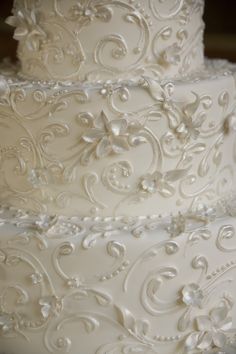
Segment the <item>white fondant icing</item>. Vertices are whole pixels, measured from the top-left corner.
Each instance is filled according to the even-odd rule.
[[[235,173],[236,169],[235,66],[224,61],[203,61],[203,24],[202,20],[203,0],[16,0],[13,15],[6,22],[16,27],[14,38],[19,41],[18,53],[21,64],[14,67],[5,62],[0,65],[0,323],[0,353],[9,354],[132,354],[236,354],[236,338],[235,276],[236,270],[236,208]]]
[[[144,0],[135,1],[131,0],[111,0],[81,1],[69,0],[65,1],[57,0],[16,0],[12,17],[8,18],[7,22],[16,27],[14,38],[19,41],[18,53],[22,66],[22,73],[27,76],[42,79],[70,80],[77,81],[100,79],[104,80],[114,77],[125,77],[129,75],[138,75],[150,73],[155,73],[156,78],[165,77],[182,76],[200,68],[203,64],[203,23],[202,18],[203,0],[180,0],[176,1]]]
[[[69,83],[33,83],[7,76],[1,76],[1,129],[0,133],[1,149],[1,202],[9,202],[13,205],[54,214],[64,213],[68,215],[146,215],[180,211],[202,200],[213,202],[234,186],[236,155],[234,126],[235,104],[235,81],[232,67],[226,65],[223,71],[213,76],[208,62],[208,70],[201,80],[197,74],[195,79],[159,82],[153,78],[143,77],[135,80],[81,85]]]
[[[221,206],[227,204],[228,210],[234,210],[235,200],[224,199],[214,209],[216,214],[212,217],[212,207],[205,208],[202,219],[193,214],[192,222],[190,214],[181,216],[181,224],[186,223],[186,229],[175,235],[170,233],[176,225],[176,216],[169,220],[150,216],[146,218],[92,219],[38,216],[11,208],[1,208],[0,267],[1,271],[0,294],[0,336],[1,350],[14,354],[31,354],[36,346],[40,354],[67,352],[73,354],[84,353],[121,354],[123,350],[144,353],[182,354],[223,352],[234,353],[236,342],[235,275],[236,269],[235,214],[229,213]],[[201,350],[203,344],[205,349]]]

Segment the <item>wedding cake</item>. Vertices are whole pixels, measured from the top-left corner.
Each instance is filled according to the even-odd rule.
[[[205,60],[203,53],[204,24],[202,18],[205,0],[15,0],[12,16],[6,22],[15,27],[14,38],[19,41],[18,50],[19,65],[14,66],[4,60],[0,68],[0,354],[47,354],[51,353],[92,354],[191,354],[236,353],[236,112],[236,66],[222,60]]]

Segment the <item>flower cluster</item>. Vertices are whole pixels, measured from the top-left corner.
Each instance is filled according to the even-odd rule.
[[[16,326],[17,326],[17,322],[15,316],[12,314],[7,313],[3,312],[0,312],[0,336],[3,335],[3,336],[15,330]]]
[[[41,313],[44,319],[47,319],[52,316],[58,316],[61,312],[63,307],[63,303],[61,299],[55,296],[45,296],[39,300],[39,304],[41,308]]]
[[[28,174],[28,180],[33,187],[33,188],[37,188],[48,185],[49,184],[50,176],[48,170],[44,169],[36,168],[34,168],[30,170]]]
[[[93,127],[89,127],[83,134],[81,138],[85,143],[90,145],[91,153],[95,153],[96,158],[102,158],[107,156],[113,153],[116,154],[120,154],[125,152],[129,150],[131,146],[136,146],[146,142],[146,139],[142,133],[143,126],[139,122],[135,121],[129,122],[126,118],[117,119],[109,121],[105,113],[103,111],[100,116],[96,120]]]
[[[161,110],[167,117],[169,124],[170,129],[181,142],[185,142],[191,139],[195,139],[199,136],[201,127],[205,119],[205,115],[198,112],[201,103],[203,99],[197,94],[193,92],[194,100],[186,105],[182,106],[176,102],[173,96],[174,92],[174,85],[170,82],[162,86],[154,80],[147,78],[145,78],[143,85],[148,87],[149,91],[151,95],[155,100],[159,102]],[[209,108],[211,103],[209,99],[209,102],[205,102],[205,107]]]
[[[203,123],[205,117],[201,115],[197,116],[195,116],[196,113],[199,107],[201,102],[200,98],[197,94],[193,93],[195,97],[195,101],[194,102],[189,104],[183,108],[182,113],[181,121],[177,123],[177,125],[175,128],[175,132],[177,136],[180,140],[187,140],[191,138],[193,139],[197,139],[200,133],[200,129]]]
[[[70,10],[70,19],[73,21],[77,21],[80,25],[80,26],[89,24],[91,22],[95,20],[93,19],[98,19],[104,22],[109,22],[112,16],[112,10],[107,6],[100,3],[94,4],[93,2],[85,3],[77,2]]]
[[[164,64],[169,65],[177,65],[181,60],[181,52],[182,50],[180,46],[179,47],[176,43],[166,48],[161,55],[161,60]]]
[[[51,229],[57,224],[58,218],[57,216],[51,216],[44,214],[40,214],[38,220],[35,221],[35,225],[34,225],[37,231],[40,232],[44,233],[49,231]]]
[[[139,189],[141,193],[149,195],[154,194],[158,192],[165,197],[170,197],[174,195],[175,191],[175,190],[171,183],[179,180],[186,176],[188,170],[186,169],[175,169],[177,170],[172,170],[165,173],[161,173],[160,171],[157,171],[152,174],[148,174],[140,178]]]
[[[167,228],[167,230],[171,237],[176,237],[180,235],[185,232],[186,228],[186,225],[187,221],[186,216],[180,213],[177,215],[172,217],[171,220],[170,224]]]
[[[218,307],[214,308],[210,311],[209,315],[201,315],[196,317],[195,320],[196,331],[195,331],[188,335],[185,342],[185,346],[187,353],[199,353],[209,354],[216,350],[223,352],[228,342],[227,333],[232,327],[232,319],[230,315],[231,306],[227,300],[222,301]],[[193,296],[191,301],[200,300],[198,291],[196,292],[198,293],[197,297]]]
[[[182,300],[187,306],[200,307],[201,307],[204,297],[203,292],[199,285],[195,283],[193,283],[186,285],[182,290]]]
[[[16,28],[14,35],[14,39],[19,41],[24,40],[27,46],[30,51],[35,51],[39,50],[42,43],[44,41],[47,39],[47,35],[39,23],[39,15],[34,10],[30,11],[23,9],[16,11],[15,15],[7,18],[6,23]]]

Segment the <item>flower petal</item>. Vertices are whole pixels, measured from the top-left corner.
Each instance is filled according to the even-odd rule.
[[[186,117],[192,119],[192,117],[196,112],[199,106],[201,101],[200,100],[200,96],[193,92],[192,93],[195,97],[195,98],[194,102],[191,103],[185,106],[187,107],[184,108],[184,112],[186,116]]]
[[[226,344],[227,342],[227,338],[225,334],[221,332],[215,332],[217,333],[213,333],[213,342],[215,346],[219,348],[223,348]]]
[[[210,316],[211,320],[214,325],[219,326],[222,321],[226,320],[228,314],[228,310],[226,306],[220,306],[220,307],[212,309],[210,313]]]
[[[199,340],[200,333],[198,332],[194,332],[190,334],[187,338],[185,342],[185,346],[187,350],[194,350],[196,347]]]
[[[35,11],[32,10],[30,13],[29,17],[29,21],[30,21],[32,26],[36,26],[37,24],[36,14]]]
[[[187,136],[188,132],[188,130],[184,122],[179,123],[181,124],[176,128],[176,131],[179,135],[184,137]]]
[[[180,170],[175,170],[169,171],[164,174],[164,179],[169,182],[175,182],[181,179],[187,175],[188,169],[178,169]]]
[[[221,323],[220,324],[220,329],[224,331],[228,331],[232,328],[233,322],[232,317],[228,317],[226,320]]]
[[[90,143],[92,143],[99,140],[104,137],[104,132],[101,130],[96,128],[92,128],[85,131],[85,132],[82,136],[82,138],[85,142]]]
[[[121,325],[130,332],[133,333],[135,333],[136,320],[135,319],[131,312],[127,309],[126,308],[122,308],[116,307],[116,309],[118,316],[118,320]]]
[[[176,65],[180,62],[181,58],[180,60],[181,47],[180,47],[176,44],[174,44],[170,46],[162,53],[162,58],[165,63],[168,64],[172,65]]]
[[[29,50],[30,51],[37,51],[39,49],[39,45],[40,45],[38,38],[37,40],[36,37],[30,34],[30,36],[29,34],[26,42],[26,43]]]
[[[27,21],[27,19],[29,15],[28,16],[28,11],[24,11],[18,10],[16,14],[16,16],[18,23],[25,24]]]
[[[159,80],[155,80],[148,77],[144,77],[145,81],[145,83],[148,87],[150,93],[153,98],[157,101],[163,102],[164,101],[165,93],[162,87],[158,81]]]
[[[211,330],[212,328],[212,324],[210,318],[208,316],[204,316],[205,315],[201,316],[198,316],[196,319],[197,327],[200,331],[204,331]]]
[[[191,322],[190,321],[191,307],[189,306],[188,305],[187,309],[180,318],[178,322],[178,329],[182,332],[186,331],[189,327]]]
[[[202,332],[200,336],[199,337],[199,341],[197,345],[197,348],[202,350],[209,349],[207,348],[211,347],[212,343],[212,333],[210,332]]]
[[[203,293],[199,285],[195,283],[189,283],[191,284],[187,284],[182,290],[182,294],[183,296],[182,301],[188,306],[200,306],[201,303],[203,299]]]
[[[131,134],[134,134],[138,132],[143,129],[143,127],[141,123],[137,120],[132,120],[134,121],[129,122],[128,128],[128,132]]]
[[[124,119],[118,119],[116,120],[112,120],[109,125],[109,131],[115,136],[117,136],[125,134],[127,130],[128,124],[126,120]]]
[[[101,125],[101,129],[105,130],[105,131],[109,132],[110,127],[110,123],[104,111],[102,111],[99,117],[99,123],[103,123]],[[99,127],[100,129],[100,126]]]
[[[179,111],[178,107],[175,107],[172,102],[168,102],[168,105],[165,104],[165,107],[163,107],[166,112],[169,122],[170,129],[174,129],[173,130],[177,128],[181,121],[181,117],[182,113],[183,112]]]
[[[144,136],[138,135],[133,135],[129,136],[129,144],[132,146],[138,146],[142,144],[147,142],[147,140]]]
[[[190,133],[193,139],[196,140],[198,137],[200,133],[200,132],[196,127],[195,129],[194,127],[190,129]]]
[[[175,190],[173,186],[164,181],[160,182],[159,182],[158,186],[158,190],[160,194],[166,198],[170,198],[171,197],[175,194]]]
[[[15,28],[17,29],[15,30],[13,38],[16,40],[20,40],[28,35],[28,31],[26,27],[17,27],[19,28]]]
[[[50,314],[51,306],[48,304],[46,304],[42,306],[41,309],[41,313],[43,317],[43,318],[47,319],[48,318]]]
[[[7,24],[13,27],[17,27],[18,23],[18,21],[17,17],[13,16],[9,16],[5,21]]]
[[[112,151],[112,147],[109,138],[106,136],[104,136],[99,142],[96,148],[96,156],[99,158],[105,157],[109,155]]]
[[[93,152],[94,148],[95,149],[94,145],[90,145],[89,148],[85,149],[82,153],[80,157],[80,163],[85,166],[89,164],[91,156],[92,156]]]
[[[144,191],[152,194],[156,192],[157,190],[157,185],[155,180],[151,174],[146,174],[148,175],[143,176],[140,183],[140,188]]]
[[[112,149],[115,153],[120,154],[125,152],[129,150],[129,146],[126,138],[125,137],[121,137],[117,136],[118,137],[112,137],[111,139]]]

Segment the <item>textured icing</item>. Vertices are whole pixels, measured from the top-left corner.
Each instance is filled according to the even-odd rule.
[[[235,140],[235,80],[227,64],[213,62],[201,81],[198,76],[191,80],[173,82],[167,81],[162,83],[146,77],[131,81],[90,85],[50,83],[35,83],[19,80],[6,76],[1,76],[1,111],[0,118],[1,166],[0,184],[1,188],[0,201],[10,203],[15,206],[56,214],[64,212],[68,215],[133,215],[164,214],[186,209],[202,200],[212,202],[231,189],[235,182],[236,147]],[[221,73],[214,74],[222,66]]]
[[[19,42],[20,67],[2,63],[0,69],[0,321],[0,352],[6,354],[132,354],[236,354],[236,309],[235,305],[236,253],[236,114],[236,66],[223,61],[203,61],[202,38],[203,33],[202,12],[204,0],[15,0],[14,16],[6,21],[16,27],[14,36]]]
[[[109,0],[83,1],[69,0],[65,1],[57,0],[15,0],[14,15],[6,21],[16,27],[14,38],[19,40],[18,55],[22,65],[22,74],[32,77],[42,79],[70,80],[77,81],[123,77],[151,73],[158,77],[165,77],[182,76],[200,68],[203,63],[203,33],[204,25],[202,20],[203,0],[138,0]]]
[[[7,354],[32,354],[36,347],[40,354],[58,353],[83,354],[120,354],[126,353],[157,354],[206,354],[221,353],[234,354],[236,349],[236,317],[235,298],[236,248],[236,202],[235,198],[223,200],[215,206],[175,216],[170,219],[159,218],[155,216],[130,218],[76,218],[68,219],[26,214],[19,210],[1,208],[0,271],[0,337],[1,349]]]

